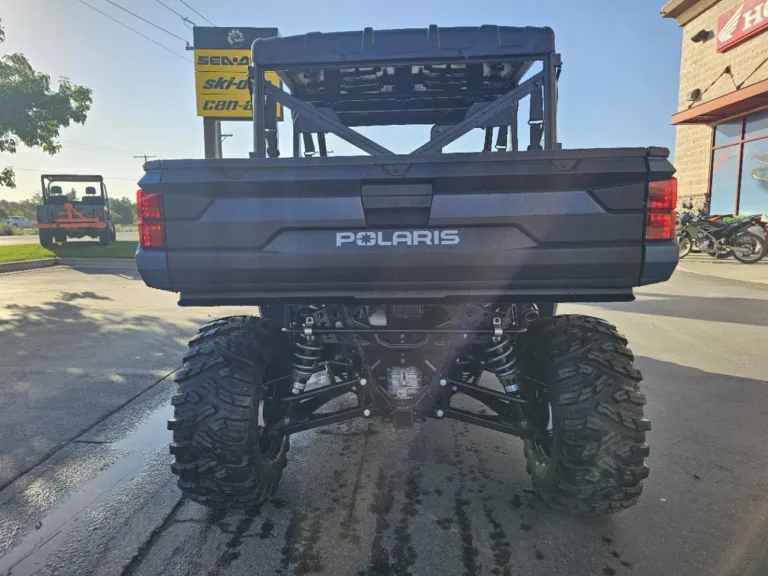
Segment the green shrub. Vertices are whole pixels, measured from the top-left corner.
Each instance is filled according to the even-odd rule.
[[[0,226],[0,236],[9,236],[22,235],[23,231],[17,227],[10,225],[7,224]]]

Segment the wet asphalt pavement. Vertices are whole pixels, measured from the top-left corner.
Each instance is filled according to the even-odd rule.
[[[375,420],[345,423],[292,436],[288,467],[276,495],[263,509],[219,515],[180,499],[169,466],[167,420],[173,385],[167,376],[196,325],[232,311],[176,308],[174,296],[149,290],[129,271],[57,269],[0,275],[0,354],[3,358],[0,407],[0,574],[117,575],[406,575],[751,575],[768,575],[768,393],[768,287],[679,273],[669,283],[639,290],[637,303],[563,307],[562,311],[587,313],[614,321],[628,337],[645,377],[646,409],[654,427],[649,434],[651,474],[639,505],[618,516],[586,519],[563,516],[544,508],[530,492],[519,440],[459,423],[431,421],[404,432]]]

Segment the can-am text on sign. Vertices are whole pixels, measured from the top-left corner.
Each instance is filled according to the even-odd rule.
[[[759,33],[768,29],[768,0],[747,0],[719,16],[717,24],[717,52],[723,52]]]

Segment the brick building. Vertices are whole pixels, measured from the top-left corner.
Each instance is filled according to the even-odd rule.
[[[678,112],[672,116],[672,123],[677,126],[675,157],[680,203],[692,199],[696,207],[704,206],[713,214],[768,214],[768,0],[670,0],[662,9],[662,17],[675,19],[683,31]]]

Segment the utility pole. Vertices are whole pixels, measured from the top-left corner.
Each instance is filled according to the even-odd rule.
[[[156,158],[156,156],[144,154],[140,154],[138,155],[134,155],[134,158],[143,158],[145,163],[148,161],[148,159],[155,158]]]
[[[229,133],[225,133],[227,134],[220,134],[219,139],[219,157],[223,157],[223,143],[228,137],[232,137],[233,135]]]

